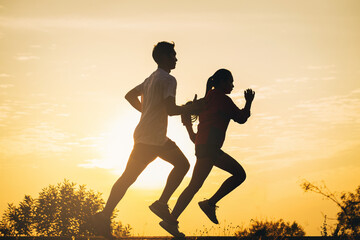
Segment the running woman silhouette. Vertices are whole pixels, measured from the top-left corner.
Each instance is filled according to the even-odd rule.
[[[110,195],[103,210],[92,217],[92,221],[96,232],[108,239],[112,239],[110,223],[110,218],[115,207],[123,197],[127,190],[135,181],[144,169],[155,159],[159,157],[173,165],[174,167],[169,175],[164,189],[159,199],[148,207],[163,220],[177,222],[171,215],[167,204],[169,199],[183,179],[189,168],[189,163],[187,159],[175,143],[166,136],[168,119],[168,115],[177,115],[196,112],[203,106],[204,101],[199,100],[189,105],[183,106],[176,106],[175,101],[177,83],[176,78],[169,74],[171,70],[175,68],[177,60],[174,48],[175,44],[167,42],[159,42],[153,49],[152,55],[159,68],[140,84],[128,92],[125,97],[128,102],[137,110],[141,113],[140,121],[137,126],[134,133],[134,146],[127,163],[126,168],[121,176],[115,183],[112,188]]]
[[[186,127],[190,138],[195,144],[196,164],[189,184],[179,197],[171,214],[176,220],[178,218],[201,187],[214,166],[228,172],[232,175],[225,181],[213,196],[208,199],[198,203],[201,209],[214,224],[219,224],[215,213],[217,207],[216,203],[236,188],[245,180],[246,176],[244,169],[236,160],[226,153],[221,150],[224,141],[227,128],[231,119],[240,124],[244,124],[250,116],[250,108],[255,95],[254,91],[250,89],[245,90],[244,94],[246,101],[244,109],[239,109],[227,95],[233,90],[233,77],[230,71],[225,69],[219,69],[208,79],[206,88],[205,105],[199,116],[199,122],[197,134],[193,133],[191,117],[190,114],[183,114],[182,119],[183,123]],[[159,223],[163,228],[171,234],[176,237],[182,236],[178,229],[178,222],[165,220]]]

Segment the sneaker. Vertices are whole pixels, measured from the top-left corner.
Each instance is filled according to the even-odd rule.
[[[178,224],[173,224],[166,221],[161,221],[159,224],[162,228],[172,235],[176,238],[184,238],[185,236],[185,234],[181,232],[179,232],[178,228]]]
[[[163,220],[175,225],[179,224],[175,217],[173,217],[170,213],[168,205],[165,203],[161,203],[161,202],[157,200],[152,204],[149,207],[151,211]]]
[[[91,217],[91,222],[94,228],[96,236],[97,235],[99,235],[104,237],[109,240],[111,240],[115,239],[111,233],[110,218],[106,218],[102,212],[99,212],[97,213]]]
[[[201,209],[213,223],[217,224],[219,223],[217,219],[215,211],[218,207],[214,204],[214,205],[209,204],[209,200],[205,200],[198,203]]]

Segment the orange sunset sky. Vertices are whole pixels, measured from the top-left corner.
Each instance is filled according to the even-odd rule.
[[[58,0],[0,0],[0,213],[4,211],[9,203],[19,203],[27,193],[35,198],[43,187],[61,182],[66,178],[100,192],[106,200],[113,184],[123,171],[133,144],[132,133],[141,115],[123,98],[127,91],[143,81],[157,67],[151,56],[152,47],[159,41],[174,41],[178,59],[177,68],[170,73],[177,78],[177,104],[183,104],[197,94],[203,97],[207,78],[220,68],[226,68],[233,72],[235,87],[231,97],[238,106],[244,106],[243,90],[250,87],[256,92],[251,117],[245,125],[230,124],[223,149],[239,161],[247,172],[247,179],[243,184],[219,203],[218,217],[222,226],[248,225],[251,219],[296,221],[304,227],[307,235],[319,235],[325,214],[335,219],[338,210],[334,203],[322,199],[320,195],[304,193],[300,186],[303,178],[319,184],[323,180],[333,192],[352,191],[360,184],[360,0],[252,0],[192,1]],[[143,173],[118,206],[120,221],[133,227],[133,235],[168,235],[158,224],[159,220],[147,207],[159,197],[172,166],[157,159]],[[229,175],[215,168],[202,188],[180,218],[180,230],[189,235],[213,225],[196,205],[198,201],[210,196]],[[184,152],[193,168],[195,162],[194,148],[179,117],[170,117],[168,134]],[[189,181],[192,168],[168,204],[173,207],[177,198]]]

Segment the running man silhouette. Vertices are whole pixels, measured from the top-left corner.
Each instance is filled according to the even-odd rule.
[[[140,84],[128,92],[125,97],[128,102],[137,110],[141,112],[141,117],[134,133],[134,146],[129,158],[127,165],[123,173],[113,186],[109,197],[103,210],[92,217],[92,221],[97,233],[107,238],[112,239],[110,223],[110,218],[116,206],[123,197],[127,190],[135,181],[144,169],[155,159],[159,157],[168,162],[174,166],[168,177],[165,187],[159,199],[149,206],[154,213],[164,220],[173,222],[177,220],[171,216],[167,203],[169,199],[183,179],[189,168],[189,163],[187,159],[175,143],[166,136],[168,119],[168,115],[177,115],[196,112],[204,105],[204,101],[199,100],[184,106],[177,106],[175,101],[177,82],[175,78],[169,74],[171,70],[175,68],[177,60],[174,48],[175,44],[167,42],[159,42],[153,49],[152,55],[159,68]],[[141,101],[138,99],[141,95]]]
[[[230,71],[225,69],[220,69],[213,74],[207,82],[205,101],[205,105],[199,116],[199,122],[197,134],[193,133],[192,122],[190,114],[183,114],[182,119],[183,123],[186,127],[190,138],[195,144],[195,153],[197,158],[192,177],[189,184],[179,197],[171,214],[176,220],[178,218],[201,187],[209,174],[213,166],[217,167],[228,172],[232,175],[226,180],[212,197],[198,203],[201,209],[214,224],[219,224],[215,212],[217,207],[216,203],[236,188],[245,180],[246,176],[244,169],[236,160],[221,150],[224,141],[227,128],[231,119],[240,124],[245,123],[250,116],[250,108],[255,95],[255,92],[250,89],[245,90],[244,94],[246,101],[245,107],[240,110],[226,94],[230,94],[233,89],[233,77]],[[183,233],[179,232],[178,227],[178,221],[170,221],[166,219],[159,223],[163,228],[175,237],[184,237]]]

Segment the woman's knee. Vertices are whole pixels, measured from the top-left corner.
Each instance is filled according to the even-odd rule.
[[[233,175],[239,185],[245,181],[246,179],[246,173],[242,167],[241,169],[240,169]]]
[[[204,182],[190,182],[189,186],[187,187],[188,191],[192,192],[193,194],[197,193],[202,186]]]

